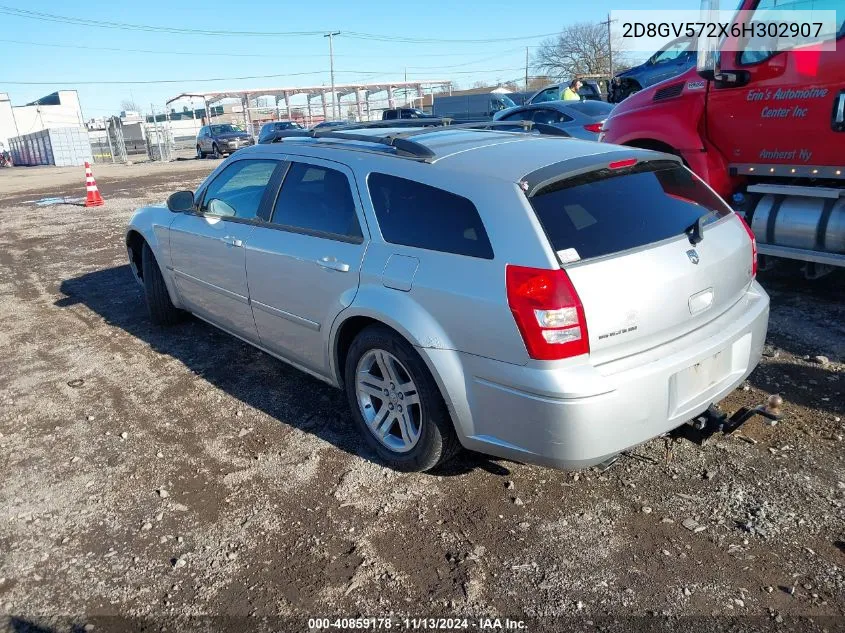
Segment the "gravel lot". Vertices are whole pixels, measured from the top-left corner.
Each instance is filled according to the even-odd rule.
[[[528,618],[533,631],[562,630],[560,618],[731,616],[734,622],[775,622],[810,615],[834,631],[845,619],[845,272],[809,283],[788,266],[760,275],[773,300],[767,356],[748,381],[724,402],[724,410],[762,403],[771,392],[784,396],[786,419],[772,427],[755,418],[733,436],[713,439],[703,449],[684,440],[654,439],[606,471],[559,472],[465,453],[437,474],[400,474],[381,467],[354,433],[343,394],[194,319],[169,330],[150,326],[141,294],[127,267],[121,234],[134,207],[162,199],[173,190],[195,187],[217,163],[210,161],[94,168],[107,205],[89,210],[74,204],[38,206],[31,202],[46,196],[84,196],[84,170],[0,169],[0,470],[0,622],[13,631],[27,630],[27,622],[55,626],[98,622],[96,630],[112,629],[104,615],[144,618],[219,615],[293,617],[275,630],[302,631],[309,616],[452,616]]]

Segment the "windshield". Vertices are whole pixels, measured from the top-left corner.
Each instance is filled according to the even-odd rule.
[[[211,125],[211,133],[214,135],[226,134],[231,133],[242,133],[243,131],[239,127],[229,124],[223,124],[219,125]]]
[[[501,95],[499,98],[506,108],[515,107],[516,103],[506,95]]]

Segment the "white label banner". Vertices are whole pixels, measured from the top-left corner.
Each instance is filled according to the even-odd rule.
[[[724,10],[626,10],[611,11],[611,35],[623,51],[657,52],[678,38],[693,41],[690,50],[704,46],[725,51],[773,52],[814,45],[825,51],[836,51],[836,38],[845,28],[838,20],[845,20],[845,16],[838,16],[835,10],[801,10],[763,9],[742,11]],[[682,54],[685,42],[679,42],[669,48],[665,57],[674,59],[672,53]]]

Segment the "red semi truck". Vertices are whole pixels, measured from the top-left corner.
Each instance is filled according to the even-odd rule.
[[[845,265],[845,0],[816,0],[817,9],[837,9],[838,30],[834,50],[822,50],[822,44],[797,44],[793,49],[767,53],[756,51],[728,52],[727,39],[716,53],[699,54],[699,66],[632,95],[616,107],[605,123],[600,141],[659,150],[680,155],[688,166],[743,215],[757,237],[759,255],[806,261],[805,274],[813,279]],[[743,0],[740,10],[761,11],[773,8],[774,0]],[[808,8],[806,2],[787,2],[776,5],[777,9]]]

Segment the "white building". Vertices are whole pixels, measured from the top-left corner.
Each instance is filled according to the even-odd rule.
[[[20,106],[13,106],[7,93],[0,93],[0,142],[8,149],[10,139],[17,136],[21,136],[44,130],[62,128],[86,127],[83,117],[77,92],[73,90],[60,90],[28,104]]]

